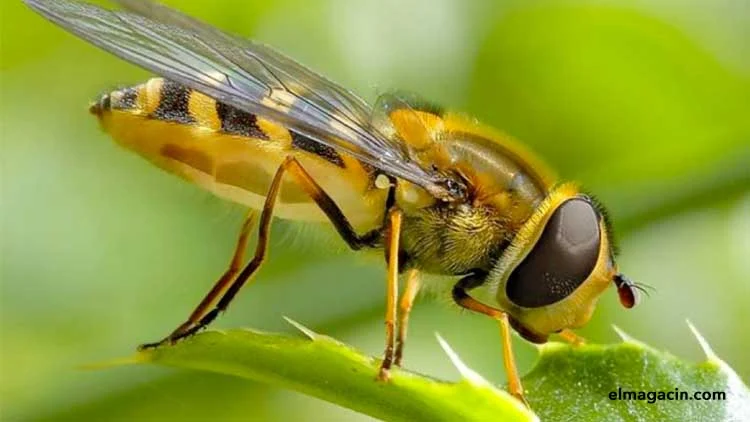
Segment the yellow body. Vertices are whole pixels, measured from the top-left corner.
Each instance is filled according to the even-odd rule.
[[[556,185],[555,176],[521,144],[463,115],[447,112],[406,93],[383,94],[373,108],[349,91],[269,47],[225,33],[177,11],[146,1],[115,1],[120,10],[106,10],[86,3],[64,0],[25,0],[28,5],[51,21],[106,50],[169,79],[159,78],[102,96],[90,109],[116,141],[162,168],[224,198],[261,211],[254,257],[242,266],[252,217],[244,223],[231,265],[186,320],[161,341],[143,346],[154,347],[187,337],[211,323],[258,270],[266,254],[272,216],[305,221],[330,221],[350,247],[384,249],[388,269],[385,355],[378,376],[385,381],[392,363],[399,365],[409,310],[418,286],[418,277],[409,277],[396,337],[398,275],[406,270],[460,277],[450,291],[457,305],[496,318],[501,324],[510,392],[523,400],[523,392],[510,351],[510,325],[531,342],[544,342],[550,334],[583,325],[590,318],[598,298],[609,282],[614,282],[624,306],[634,306],[636,285],[616,271],[606,215],[594,200],[570,184]],[[485,285],[494,290],[494,307],[476,300],[467,291]]]
[[[387,192],[374,186],[373,171],[345,153],[336,152],[340,166],[316,154],[294,147],[291,132],[285,128],[261,117],[255,118],[255,125],[264,138],[236,135],[223,130],[215,100],[194,90],[187,90],[187,104],[173,106],[171,121],[154,114],[165,101],[165,96],[175,94],[173,90],[164,90],[165,80],[156,77],[143,84],[124,90],[110,93],[92,107],[102,126],[118,143],[142,156],[161,168],[179,176],[225,199],[260,210],[272,179],[282,161],[289,155],[295,156],[330,195],[342,209],[356,229],[366,231],[379,227],[383,218]],[[282,218],[305,221],[327,221],[326,217],[309,197],[297,185],[285,179],[275,214]]]
[[[458,174],[467,184],[468,191],[465,203],[450,203],[439,200],[421,188],[400,178],[394,185],[392,204],[403,211],[400,246],[402,271],[410,267],[438,275],[461,275],[477,271],[488,273],[488,284],[495,293],[498,307],[509,313],[517,329],[533,340],[543,341],[548,334],[584,324],[590,317],[597,299],[610,281],[614,270],[610,257],[610,246],[603,221],[600,259],[590,279],[564,300],[541,308],[526,309],[512,303],[504,294],[504,284],[510,273],[533,247],[553,212],[564,201],[580,193],[573,184],[557,186],[552,171],[520,144],[464,115],[403,103],[395,96],[397,106],[375,111],[385,113],[386,120],[373,122],[384,132],[400,140],[418,160]],[[387,175],[343,152],[323,146],[265,118],[238,111],[198,92],[156,77],[143,84],[106,95],[91,107],[105,129],[122,145],[144,157],[160,167],[229,200],[261,211],[272,178],[286,157],[293,156],[331,197],[358,233],[376,232],[383,229],[392,183]],[[303,221],[329,221],[314,201],[286,175],[274,213],[281,218]],[[378,239],[372,246],[383,246]]]
[[[332,198],[358,233],[381,229],[386,209],[389,184],[377,184],[379,172],[345,153],[311,142],[300,144],[301,136],[267,119],[239,111],[198,92],[161,78],[154,78],[143,84],[106,95],[92,107],[102,126],[117,142],[166,170],[196,184],[220,197],[261,211],[273,175],[287,156],[294,156]],[[395,203],[405,214],[403,249],[410,257],[411,265],[435,274],[460,274],[476,268],[489,269],[501,251],[498,246],[507,245],[545,197],[554,180],[552,173],[518,143],[460,114],[428,111],[402,106],[388,111],[383,129],[392,131],[420,160],[457,171],[469,182],[472,204],[461,207],[442,203],[423,189],[400,179],[396,186]],[[328,221],[312,199],[287,177],[283,184],[274,214],[282,218],[304,221]]]

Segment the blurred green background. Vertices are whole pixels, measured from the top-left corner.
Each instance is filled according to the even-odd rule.
[[[612,323],[652,345],[694,361],[702,356],[684,321],[689,318],[746,381],[750,378],[750,141],[750,9],[745,1],[611,0],[607,1],[319,0],[216,0],[168,2],[219,26],[271,44],[373,101],[377,93],[398,87],[470,113],[528,143],[566,178],[579,180],[609,206],[621,246],[620,266],[631,278],[654,286],[656,291],[633,311],[620,308],[613,290],[606,293],[593,320],[581,333],[594,342],[616,342]],[[100,371],[81,371],[76,365],[130,354],[137,343],[158,339],[184,318],[226,266],[243,211],[171,176],[115,146],[86,111],[88,101],[104,91],[145,80],[149,75],[72,37],[30,12],[18,0],[2,0],[2,153],[2,352],[0,412],[3,420],[124,420],[362,421],[368,418],[298,394],[227,377],[151,367],[130,367]],[[384,272],[379,262],[359,259],[323,230],[281,222],[275,225],[269,263],[214,327],[246,327],[293,332],[282,320],[283,314],[377,356],[383,344]],[[503,382],[500,344],[493,321],[457,311],[439,300],[421,299],[414,310],[405,364],[408,368],[449,379],[458,377],[432,335],[438,330],[473,368],[495,382]],[[535,358],[535,348],[517,338],[516,345],[521,370],[529,370]],[[322,240],[339,252],[318,246]]]

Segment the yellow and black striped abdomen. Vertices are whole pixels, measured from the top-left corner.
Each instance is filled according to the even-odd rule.
[[[375,187],[373,171],[353,157],[321,144],[262,117],[242,111],[171,81],[155,78],[146,83],[105,94],[89,110],[98,117],[104,130],[111,134],[117,142],[166,170],[192,182],[226,199],[258,209],[262,208],[263,200],[274,174],[285,157],[293,154],[336,202],[358,230],[369,230],[380,226],[384,211],[387,192]],[[275,213],[282,218],[310,221],[325,221],[325,217],[310,198],[289,179],[285,179]]]

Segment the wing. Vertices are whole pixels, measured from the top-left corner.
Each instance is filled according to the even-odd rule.
[[[371,124],[371,108],[357,96],[269,47],[228,34],[172,9],[146,0],[112,0],[124,10],[108,10],[85,3],[66,0],[24,0],[26,4],[49,20],[97,46],[135,64],[245,111],[264,116],[316,141],[348,153],[388,174],[407,180],[425,189],[436,197],[448,201],[458,199],[461,194],[461,183],[449,176],[419,165],[401,143],[385,135]]]

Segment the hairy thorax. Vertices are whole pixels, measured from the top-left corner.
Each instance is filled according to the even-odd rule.
[[[395,197],[397,206],[404,212],[404,218],[402,226],[401,252],[406,262],[405,266],[418,268],[429,273],[445,275],[460,275],[475,271],[488,271],[546,195],[547,186],[542,177],[513,158],[503,146],[486,138],[466,133],[451,132],[422,152],[428,162],[433,163],[441,171],[455,175],[463,181],[466,189],[465,197],[461,201],[451,202],[438,201],[408,183],[399,183]]]
[[[408,266],[417,267],[429,273],[448,275],[460,275],[478,269],[489,269],[499,253],[506,246],[507,231],[493,210],[487,207],[474,207],[469,204],[452,205],[441,204],[405,215],[402,227],[401,249]]]

